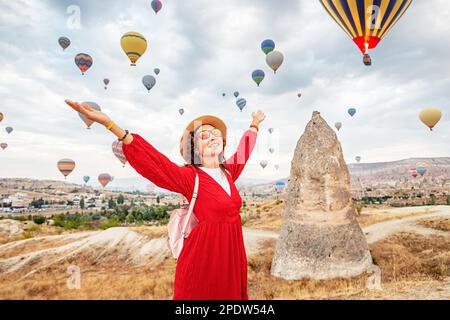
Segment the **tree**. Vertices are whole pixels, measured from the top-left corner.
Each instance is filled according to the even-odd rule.
[[[116,204],[113,199],[112,197],[108,199],[108,208],[111,209],[115,208]]]
[[[124,202],[124,197],[121,193],[117,198],[117,204],[123,204]]]
[[[37,215],[32,217],[34,223],[38,224],[39,225],[44,223],[45,221],[45,217],[40,215]]]
[[[161,203],[160,202],[160,196],[158,195],[156,199],[157,204]]]
[[[80,208],[83,210],[85,207],[85,201],[83,196],[82,195],[80,202]]]

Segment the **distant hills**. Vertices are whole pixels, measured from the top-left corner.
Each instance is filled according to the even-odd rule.
[[[450,157],[442,157],[438,158],[412,158],[389,162],[367,163],[352,163],[347,165],[351,176],[351,185],[353,189],[382,188],[394,188],[398,189],[414,187],[422,188],[441,187],[448,185],[450,191]],[[96,189],[102,189],[96,180],[94,186],[88,184],[87,188],[80,184],[76,184],[63,181],[51,180],[39,180],[24,178],[0,178],[0,188],[21,189],[33,191],[41,191],[60,190],[67,193],[76,192],[81,188],[88,192],[92,192]],[[284,181],[287,185],[289,178],[286,177],[274,180],[270,179],[239,178],[236,184],[240,192],[272,193],[276,182]],[[146,179],[139,176],[129,178],[115,178],[104,190],[115,191],[130,192],[139,190],[145,192],[147,186],[150,182]],[[409,169],[417,166],[419,163],[423,164],[427,170],[423,177],[419,176],[415,178],[412,177]],[[170,193],[169,191],[157,187],[155,191],[159,193]]]

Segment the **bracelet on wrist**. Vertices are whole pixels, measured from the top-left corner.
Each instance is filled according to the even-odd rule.
[[[125,132],[125,135],[121,138],[117,140],[122,141],[128,136],[129,132],[128,130],[125,130],[126,134]]]
[[[259,127],[256,125],[252,124],[251,123],[250,128],[252,127],[256,129],[258,131],[259,131]]]
[[[105,127],[109,130],[113,127],[114,123],[115,125],[114,121],[111,120]]]

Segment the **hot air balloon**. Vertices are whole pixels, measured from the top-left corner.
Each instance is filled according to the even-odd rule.
[[[4,118],[4,117],[3,113],[0,112],[0,123]]]
[[[157,0],[153,0],[151,3],[151,6],[155,13],[156,14],[161,10],[162,6],[162,5],[161,1]]]
[[[348,114],[353,117],[356,112],[356,109],[354,108],[349,108],[348,110]]]
[[[0,146],[3,150],[7,148],[8,146],[8,144],[6,143],[0,143]]]
[[[236,99],[239,95],[239,92],[237,91],[236,92],[235,90],[234,95]]]
[[[342,126],[342,123],[340,122],[336,122],[335,125],[336,129],[339,131]]]
[[[283,181],[278,181],[275,183],[275,187],[277,191],[284,189],[285,185],[285,182]]]
[[[107,88],[108,83],[109,85],[110,80],[106,78],[103,80],[103,82],[105,85],[104,89],[106,90]]]
[[[127,159],[125,157],[123,153],[123,149],[122,148],[123,144],[121,141],[117,140],[115,140],[112,145],[112,150],[114,154],[119,160],[123,165],[124,168],[126,163],[127,163]]]
[[[268,162],[266,160],[262,160],[261,162],[260,160],[260,164],[263,169],[267,166]]]
[[[277,171],[279,169],[279,165],[277,164],[274,165],[274,166]]]
[[[87,129],[90,129],[90,127],[94,122],[94,121],[87,119],[83,114],[79,112],[79,116],[87,126]],[[93,109],[99,111],[101,111],[101,109],[99,105],[94,102],[82,102],[88,105]]]
[[[427,169],[426,168],[427,164],[424,162],[417,162],[416,165],[416,169],[417,173],[418,173],[422,176],[426,173]]]
[[[424,166],[418,166],[416,170],[418,174],[420,174],[422,177],[426,172],[427,171],[426,168]]]
[[[151,75],[147,75],[143,77],[142,80],[143,85],[147,88],[148,92],[153,88],[156,83],[156,79]]]
[[[270,147],[272,148],[269,148],[269,152],[272,153],[274,152],[274,148]]]
[[[76,55],[74,59],[76,65],[80,70],[82,73],[82,75],[92,66],[93,62],[93,60],[91,56],[87,54],[83,53],[80,53]]]
[[[262,40],[261,47],[262,51],[267,55],[269,53],[274,50],[275,46],[275,44],[273,40],[267,39],[263,41]]]
[[[160,69],[159,68],[155,68],[154,71],[154,72],[157,76],[160,72]]]
[[[5,129],[9,135],[13,130],[13,128],[11,127],[6,127]]]
[[[417,177],[418,173],[417,172],[416,167],[411,167],[409,170],[409,172],[413,178]]]
[[[63,158],[65,159],[62,159],[57,162],[57,166],[60,172],[64,175],[65,179],[71,173],[75,167],[75,162],[71,159],[67,158]]]
[[[273,133],[274,129],[273,128],[269,128],[268,130],[270,134]]]
[[[282,64],[284,59],[283,55],[281,52],[277,51],[273,51],[266,55],[266,62],[269,66],[274,72],[275,73]]]
[[[356,156],[355,159],[358,163],[361,161],[361,156]]]
[[[68,47],[70,46],[71,42],[69,38],[65,37],[60,37],[58,40],[59,45],[62,47],[63,51]]]
[[[98,176],[98,180],[102,186],[104,188],[111,180],[112,182],[112,177],[107,173],[103,173]]]
[[[239,98],[236,102],[236,104],[242,113],[242,109],[246,106],[246,100],[243,98]]]
[[[299,98],[303,95],[300,93],[297,94],[298,98]]]
[[[123,50],[128,57],[131,63],[131,66],[135,66],[137,61],[145,52],[147,48],[147,41],[143,35],[137,32],[127,32],[122,36],[121,41],[121,46]]]
[[[426,108],[420,112],[419,117],[422,122],[432,130],[437,123],[438,123],[441,118],[442,114],[440,110],[436,108]]]
[[[90,179],[90,176],[83,176],[83,179],[86,184]]]
[[[184,111],[184,109],[180,108],[179,111],[180,115],[183,115]]]
[[[265,74],[263,70],[259,70],[259,69],[252,72],[252,78],[259,87],[260,82],[261,83],[265,76]]]
[[[368,50],[376,47],[381,40],[390,30],[400,18],[411,4],[412,0],[379,0],[375,1],[357,0],[319,0],[324,8],[335,21],[354,42],[365,56],[364,64],[369,65],[369,61]]]
[[[226,93],[222,93],[222,96],[225,97],[226,95]]]

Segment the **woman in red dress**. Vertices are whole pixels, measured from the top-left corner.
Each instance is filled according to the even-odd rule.
[[[104,113],[94,110],[90,106],[66,100],[66,103],[89,119],[104,125],[123,142],[123,152],[127,160],[136,171],[159,187],[182,194],[189,202],[192,197],[196,172],[199,177],[198,195],[193,211],[200,222],[185,241],[177,262],[174,285],[173,300],[248,300],[247,287],[247,259],[244,245],[240,212],[242,200],[234,183],[242,172],[256,143],[258,129],[265,116],[262,111],[252,112],[253,122],[240,140],[237,150],[227,161],[223,156],[226,143],[226,127],[222,120],[213,116],[203,116],[195,119],[187,126],[180,140],[180,152],[188,164],[179,167],[138,134],[125,131],[118,126]],[[207,172],[212,168],[219,168],[225,176],[224,180],[227,185],[218,182],[214,176]]]

